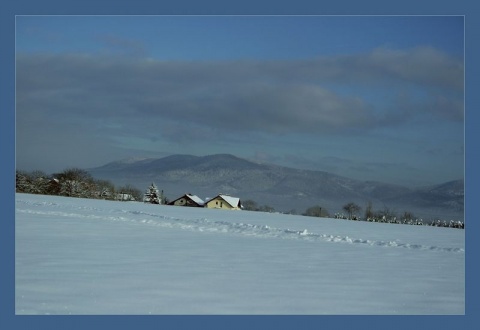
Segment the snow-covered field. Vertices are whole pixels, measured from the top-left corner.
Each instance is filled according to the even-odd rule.
[[[242,211],[228,211],[154,205],[132,202],[119,202],[36,195],[16,194],[15,275],[16,314],[430,314],[465,314],[465,231],[458,229],[372,223]]]

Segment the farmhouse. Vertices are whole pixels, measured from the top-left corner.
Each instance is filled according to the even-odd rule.
[[[168,203],[168,205],[180,206],[197,207],[204,207],[204,201],[197,196],[195,195],[190,194],[186,194]]]
[[[222,209],[233,210],[241,210],[242,206],[241,207],[241,202],[239,198],[230,196],[228,195],[220,194],[206,202],[205,203],[205,207],[208,208]]]

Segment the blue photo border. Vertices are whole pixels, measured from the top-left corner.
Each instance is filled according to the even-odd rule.
[[[129,1],[123,0],[70,1],[60,0],[3,0],[0,4],[0,146],[1,155],[0,188],[1,217],[0,238],[0,329],[163,329],[345,329],[349,328],[362,329],[473,329],[480,324],[477,314],[479,310],[478,269],[475,262],[478,258],[478,245],[474,236],[478,231],[480,220],[475,219],[475,207],[478,197],[480,180],[478,175],[480,152],[476,142],[478,138],[477,128],[479,103],[478,82],[480,77],[479,62],[479,46],[474,31],[480,31],[480,21],[475,2],[471,1],[405,0],[400,2],[339,0],[330,3],[298,0],[287,4],[276,1],[209,1],[179,0],[172,2],[144,0]],[[126,15],[137,14],[222,15],[226,14],[271,15],[442,15],[465,15],[466,30],[465,147],[465,156],[466,290],[466,311],[464,316],[15,316],[15,309],[15,134],[15,15]]]

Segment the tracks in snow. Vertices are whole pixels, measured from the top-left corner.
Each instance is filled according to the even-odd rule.
[[[154,213],[139,211],[120,209],[105,210],[87,206],[81,206],[66,204],[44,203],[33,203],[21,200],[17,200],[16,214],[32,214],[44,216],[67,218],[73,218],[127,222],[167,228],[174,228],[192,231],[216,233],[223,233],[235,235],[250,236],[259,238],[290,239],[314,242],[319,241],[338,243],[355,244],[367,246],[374,246],[420,250],[461,253],[466,251],[461,248],[456,248],[404,243],[397,240],[391,241],[372,240],[309,232],[307,229],[301,230],[296,230],[246,223],[212,220],[205,218],[198,218],[190,219],[171,217]],[[43,207],[57,208],[60,210],[42,210]],[[67,207],[70,212],[62,211]]]

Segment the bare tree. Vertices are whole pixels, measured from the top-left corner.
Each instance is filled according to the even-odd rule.
[[[311,207],[306,210],[305,213],[303,213],[304,216],[321,217],[328,217],[329,215],[328,211],[324,208],[318,205]]]
[[[95,181],[91,175],[85,170],[77,168],[69,168],[60,173],[57,173],[53,175],[55,179],[57,179],[60,187],[59,194],[63,196],[74,197],[90,198],[95,197],[96,189],[95,185]]]
[[[99,179],[100,180],[95,180],[96,192],[96,198],[104,199],[108,199],[109,200],[114,199],[115,195],[115,189],[114,184],[107,180],[103,180]]]
[[[343,206],[343,210],[346,211],[350,220],[354,219],[354,217],[357,217],[357,213],[361,210],[361,207],[356,204],[352,202],[349,203]]]
[[[254,211],[258,211],[259,209],[259,208],[256,202],[252,200],[244,200],[246,201],[242,201],[242,202],[244,209],[245,210]]]
[[[141,191],[141,190],[138,189],[129,184],[126,184],[126,185],[119,187],[117,190],[118,193],[125,194],[132,196],[136,201],[142,201],[143,195]]]
[[[396,216],[395,211],[386,206],[385,206],[383,211],[378,211],[375,216],[378,220],[380,222],[389,222],[396,221]]]
[[[365,212],[365,219],[372,219],[374,218],[374,214],[372,202],[370,200],[367,204]]]

